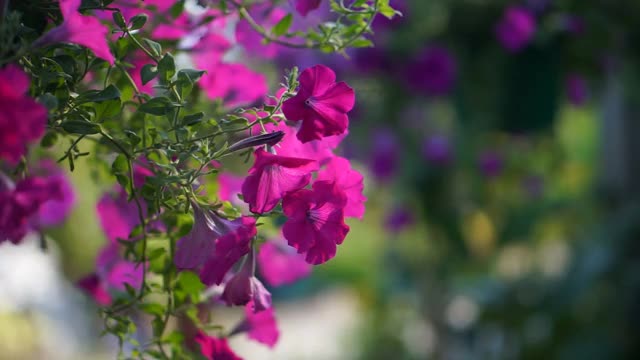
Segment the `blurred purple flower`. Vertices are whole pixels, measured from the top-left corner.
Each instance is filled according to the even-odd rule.
[[[454,58],[448,50],[444,48],[436,46],[431,46],[425,50],[410,63],[407,68],[405,73],[405,77],[410,86],[414,89],[425,93],[432,96],[441,96],[446,95],[451,92],[455,84],[457,73],[457,66]]]
[[[537,175],[527,175],[522,181],[522,185],[523,189],[527,195],[533,198],[538,198],[542,196],[544,191],[544,180],[541,176]]]
[[[373,147],[371,150],[370,167],[371,171],[377,180],[384,181],[388,180],[393,176],[397,169],[397,165],[399,158],[399,145],[395,135],[390,129],[378,129],[373,136]]]
[[[503,166],[503,160],[502,155],[498,153],[493,151],[484,151],[480,156],[478,160],[478,165],[480,170],[485,177],[489,178],[493,178],[498,176],[502,172]]]
[[[60,189],[61,194],[61,198],[53,198],[43,203],[37,213],[34,217],[32,223],[34,227],[41,228],[49,227],[59,225],[67,218],[75,204],[76,200],[76,196],[73,187],[64,170],[57,167],[53,161],[47,159],[40,162],[37,169],[33,172],[46,174],[48,181],[52,183],[56,188]]]
[[[448,138],[440,135],[435,135],[426,139],[423,144],[422,149],[422,153],[425,159],[429,162],[439,165],[447,165],[451,161],[453,156],[452,151],[451,144]]]
[[[565,31],[571,34],[576,36],[581,35],[586,31],[586,24],[583,18],[579,16],[575,15],[568,14],[563,17],[562,25]]]
[[[511,52],[516,52],[524,48],[531,41],[536,30],[536,21],[533,13],[524,7],[514,6],[506,8],[502,18],[495,28],[496,37],[505,49]]]
[[[391,212],[387,214],[385,221],[385,227],[387,231],[394,233],[400,232],[408,226],[414,224],[415,220],[413,213],[405,207],[395,207]]]
[[[582,75],[573,73],[567,76],[565,80],[566,95],[570,103],[576,106],[581,106],[585,104],[588,99],[588,89],[586,79]]]

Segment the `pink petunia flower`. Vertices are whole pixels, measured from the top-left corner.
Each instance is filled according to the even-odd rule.
[[[107,306],[112,303],[112,299],[111,295],[108,291],[105,284],[96,273],[92,273],[76,281],[76,286],[82,290],[90,297],[100,306]]]
[[[307,277],[312,272],[312,266],[305,261],[303,256],[299,254],[292,248],[282,243],[282,246],[274,241],[269,241],[261,246],[260,251],[257,258],[259,271],[261,275],[268,284],[274,287],[291,284],[300,279]]]
[[[200,69],[208,71],[198,83],[210,99],[221,99],[226,106],[232,108],[253,103],[262,98],[267,94],[268,90],[266,78],[263,74],[255,72],[242,63],[217,63],[215,64],[196,64]]]
[[[365,203],[367,199],[363,194],[364,187],[362,174],[357,171],[352,169],[349,160],[341,157],[335,156],[327,163],[326,167],[319,172],[316,180],[323,181],[335,182],[338,187],[345,193],[347,201],[344,210],[345,217],[354,217],[359,219],[363,218],[365,211]]]
[[[297,158],[301,158],[315,160],[321,165],[325,164],[334,156],[333,151],[347,135],[348,131],[340,135],[325,137],[319,140],[314,140],[304,143],[299,140],[296,136],[296,129],[287,125],[283,120],[276,125],[270,123],[265,125],[266,131],[280,131],[284,132],[284,136],[274,149],[278,155]]]
[[[263,36],[256,32],[246,20],[241,18],[238,23],[235,31],[235,35],[237,43],[242,45],[251,55],[255,55],[267,59],[272,59],[277,55],[278,51],[281,46],[275,43],[263,44]],[[266,5],[253,6],[250,11],[255,20],[265,28],[270,28],[279,22],[287,14],[283,9]]]
[[[244,182],[244,178],[227,172],[222,172],[218,174],[218,193],[220,200],[225,201],[229,201],[235,206],[247,205],[239,199],[238,196],[241,192],[242,184]]]
[[[311,172],[318,169],[317,162],[309,159],[286,157],[272,154],[265,151],[259,147],[255,152],[255,162],[242,186],[242,192],[244,200],[250,205],[250,210],[255,213],[264,213],[272,210],[287,192],[296,190],[302,188],[308,184],[311,178]]]
[[[308,13],[316,9],[320,6],[321,0],[296,0],[295,8],[298,13],[303,16],[307,16]]]
[[[76,195],[72,185],[64,170],[58,168],[53,160],[45,159],[38,164],[36,169],[31,170],[34,172],[45,175],[52,185],[60,189],[61,199],[51,199],[43,203],[31,222],[34,227],[39,228],[43,228],[55,226],[60,224],[68,217],[76,203]]]
[[[199,344],[201,353],[207,360],[244,360],[234,353],[229,346],[226,338],[219,338],[206,335],[204,332],[200,331],[195,337],[195,341]]]
[[[245,307],[245,318],[232,332],[232,334],[237,334],[245,331],[250,339],[268,346],[268,347],[273,348],[278,341],[280,333],[277,326],[277,325],[273,307],[257,313],[253,311],[254,305],[250,302]]]
[[[15,244],[19,243],[22,239],[32,228],[31,223],[43,204],[51,200],[61,200],[63,196],[60,184],[43,177],[31,177],[21,180],[15,184],[9,179],[0,173],[0,243],[8,240]]]
[[[303,189],[288,193],[283,200],[283,212],[288,218],[283,227],[283,234],[290,245],[297,249],[298,253],[306,254],[305,260],[312,264],[322,264],[335,256],[338,245],[342,243],[350,228],[344,223],[344,208],[347,202],[346,196],[335,183],[324,181],[316,181],[313,185],[313,190]]]
[[[78,11],[81,4],[81,0],[60,0],[60,7],[64,20],[62,24],[52,29],[37,40],[34,45],[37,46],[43,46],[63,42],[77,44],[85,47],[89,49],[94,53],[96,57],[104,59],[113,66],[115,59],[110,50],[107,41],[107,37],[109,33],[109,28],[101,23],[96,17],[81,15]]]
[[[355,94],[353,89],[343,82],[335,82],[335,73],[329,68],[323,65],[317,65],[303,71],[299,78],[300,85],[297,94],[283,103],[282,109],[286,118],[291,121],[303,121],[297,135],[298,139],[304,143],[314,140],[319,140],[324,137],[343,134],[348,128],[348,118],[347,114],[355,105]]]
[[[174,262],[179,269],[199,270],[202,283],[209,285],[222,283],[224,277],[234,264],[250,251],[251,240],[256,234],[255,218],[249,217],[243,217],[233,220],[224,219],[212,211],[206,211],[194,205],[194,223],[191,232],[178,241]]]
[[[226,283],[221,299],[229,306],[238,305],[246,305],[251,303],[252,312],[261,312],[271,307],[272,302],[270,293],[264,286],[261,281],[254,276],[255,270],[255,258],[254,251],[251,251],[240,270]]]
[[[12,165],[17,164],[27,151],[26,145],[40,139],[44,134],[48,113],[45,107],[26,95],[29,89],[30,80],[21,68],[16,65],[10,65],[0,70],[0,158]]]

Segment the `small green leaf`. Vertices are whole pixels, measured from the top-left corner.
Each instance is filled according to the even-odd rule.
[[[130,30],[137,30],[143,27],[146,22],[148,18],[146,14],[139,14],[131,18],[130,23]]]
[[[199,112],[197,113],[184,116],[182,120],[182,124],[185,126],[191,126],[201,122],[204,116],[204,112]]]
[[[115,174],[127,174],[129,170],[128,169],[128,162],[126,156],[123,154],[119,154],[116,158],[112,164],[112,172]]]
[[[164,115],[169,111],[171,102],[168,98],[164,97],[151,98],[147,103],[141,104],[138,110],[142,112],[154,115],[160,116]]]
[[[69,133],[85,135],[95,134],[99,133],[101,129],[99,124],[93,123],[87,121],[79,120],[68,120],[61,125],[64,130]]]
[[[57,133],[53,131],[48,131],[41,140],[40,145],[45,148],[49,148],[53,146],[56,142],[58,137]]]
[[[99,102],[117,99],[120,99],[121,94],[119,90],[115,85],[111,84],[102,90],[95,90],[89,91],[83,94],[76,99],[76,102],[80,103],[93,102]]]
[[[119,114],[121,109],[121,102],[119,98],[112,100],[101,102],[95,104],[96,121],[102,121],[106,119],[111,118]]]
[[[149,39],[142,39],[145,43],[150,49],[152,54],[157,57],[160,57],[162,53],[162,46],[158,43]]]
[[[114,11],[112,15],[113,19],[115,23],[119,28],[124,29],[126,28],[126,22],[124,18],[124,17],[120,11]]]
[[[292,24],[293,20],[293,16],[289,13],[283,18],[273,27],[271,32],[276,36],[280,36],[286,34]]]
[[[141,80],[143,85],[145,85],[153,79],[158,75],[158,70],[156,66],[152,64],[147,64],[142,67],[141,72]]]
[[[141,138],[137,134],[130,130],[124,130],[125,135],[126,135],[130,142],[132,146],[134,146],[141,142]]]
[[[350,46],[354,48],[359,48],[372,47],[374,46],[372,41],[368,39],[364,38],[359,38],[350,43]]]
[[[48,110],[52,110],[57,108],[58,106],[58,100],[53,94],[49,93],[44,93],[38,97],[38,102],[39,102],[45,106]]]
[[[166,53],[163,57],[158,64],[158,72],[162,80],[167,81],[171,79],[174,75],[176,71],[175,65],[175,61],[173,57],[170,53]]]

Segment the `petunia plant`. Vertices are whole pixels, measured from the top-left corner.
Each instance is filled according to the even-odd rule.
[[[344,218],[362,218],[364,213],[363,178],[346,160],[333,152],[348,133],[349,113],[355,105],[356,92],[325,65],[286,70],[278,94],[269,97],[267,77],[255,69],[260,60],[285,50],[337,52],[345,55],[348,48],[371,46],[371,25],[375,16],[397,16],[387,0],[247,1],[238,0],[184,1],[151,0],[2,1],[4,20],[0,26],[0,242],[21,243],[25,235],[62,221],[74,203],[74,193],[60,166],[72,171],[83,165],[103,189],[95,213],[108,241],[96,258],[95,270],[77,281],[77,286],[94,300],[104,321],[104,333],[116,336],[120,345],[119,357],[147,359],[239,358],[228,345],[227,337],[243,334],[272,348],[279,337],[269,287],[289,284],[310,274],[312,266],[331,260],[350,230]],[[233,329],[221,328],[207,310],[222,306],[244,306],[246,316]],[[325,5],[327,18],[312,24],[306,19]],[[245,162],[248,172],[234,172],[229,165]]]

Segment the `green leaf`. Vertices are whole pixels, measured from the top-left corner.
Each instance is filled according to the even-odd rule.
[[[111,118],[119,114],[121,109],[121,99],[115,99],[108,101],[100,102],[95,104],[96,121],[102,121],[106,119]]]
[[[106,88],[102,90],[96,90],[88,91],[77,98],[76,102],[80,103],[93,102],[99,102],[117,99],[120,99],[121,95],[120,91],[115,85],[111,84]]]
[[[144,312],[151,315],[155,315],[159,317],[163,316],[165,312],[165,308],[163,305],[156,303],[146,303],[140,305],[140,309]]]
[[[397,14],[398,14],[389,4],[389,0],[378,0],[378,12],[389,19],[391,19]]]
[[[174,75],[176,71],[175,65],[175,61],[173,57],[170,53],[166,53],[163,57],[158,64],[158,71],[159,75],[162,80],[167,81],[171,79]]]
[[[292,24],[293,20],[293,16],[289,13],[278,22],[272,29],[272,34],[279,36],[286,34]]]
[[[200,295],[200,294],[206,287],[200,280],[198,276],[192,272],[184,271],[179,274],[177,281],[177,285],[185,294],[190,296],[196,300]]]
[[[149,39],[145,38],[143,40],[148,47],[150,48],[152,54],[157,57],[160,57],[162,53],[162,46],[158,43]]]
[[[183,96],[187,96],[191,92],[194,83],[198,81],[205,72],[201,70],[187,69],[183,69],[178,72],[177,81],[176,83],[178,88],[179,93]]]
[[[164,97],[151,98],[147,103],[141,104],[138,110],[142,112],[154,115],[160,116],[164,115],[169,111],[171,102],[168,98]]]
[[[153,79],[158,75],[158,70],[156,66],[152,64],[147,64],[142,67],[141,72],[141,80],[143,85],[145,85]]]
[[[112,164],[112,172],[115,174],[126,174],[129,172],[128,163],[126,156],[123,154],[119,154],[116,158]]]
[[[114,11],[112,14],[112,15],[114,22],[119,28],[124,29],[126,28],[126,22],[124,18],[124,17],[120,11]]]
[[[53,146],[56,142],[58,137],[57,133],[53,131],[48,131],[41,140],[40,145],[45,148],[49,148]]]
[[[201,122],[204,116],[204,112],[199,112],[197,113],[184,116],[182,120],[182,124],[185,126],[191,126]]]
[[[368,39],[364,38],[360,38],[355,40],[350,44],[351,47],[356,48],[373,47],[374,45],[372,41]]]
[[[184,11],[184,5],[185,1],[184,0],[180,0],[180,1],[175,2],[172,6],[169,11],[172,17],[175,19]]]
[[[134,146],[141,142],[141,138],[134,132],[130,130],[124,130],[125,135],[126,135],[130,142],[132,146]]]
[[[48,110],[52,110],[57,108],[58,106],[58,100],[53,94],[49,93],[44,93],[37,98],[38,102],[39,102],[45,106]]]
[[[99,124],[93,123],[87,121],[79,120],[67,120],[61,125],[64,130],[69,133],[86,135],[95,134],[99,133],[101,129]]]
[[[146,22],[148,18],[146,14],[139,14],[131,18],[130,23],[130,30],[137,30],[143,27]]]

